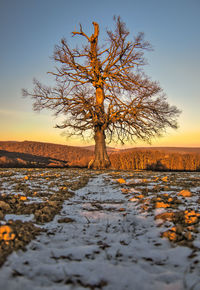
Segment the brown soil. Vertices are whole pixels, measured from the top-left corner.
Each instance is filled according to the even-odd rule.
[[[92,174],[86,171],[81,171],[81,173],[77,170],[73,172],[69,171],[66,171],[66,178],[70,180],[70,176],[77,175],[77,179],[75,182],[71,182],[64,180],[60,181],[60,185],[66,185],[64,186],[58,186],[59,190],[53,193],[50,190],[46,192],[41,191],[35,192],[31,191],[25,181],[29,181],[33,179],[32,172],[24,169],[19,169],[25,174],[30,174],[24,176],[21,181],[16,179],[12,181],[10,177],[13,176],[7,172],[1,172],[2,182],[3,184],[3,180],[8,180],[9,184],[15,184],[14,189],[19,192],[23,191],[23,196],[21,193],[17,194],[10,193],[10,194],[0,192],[0,266],[4,263],[8,255],[9,255],[14,251],[20,249],[25,250],[25,246],[33,239],[44,230],[39,225],[52,221],[56,214],[58,214],[62,208],[63,202],[73,196],[72,190],[76,190],[86,185],[90,175]],[[18,220],[5,220],[5,214],[24,215],[34,215],[34,221],[24,222]],[[35,202],[29,203],[27,198],[35,196],[43,201],[40,202]],[[42,174],[44,182],[52,182],[58,175],[53,176],[51,181],[49,181],[50,177],[46,177],[43,173],[38,175],[40,177]],[[72,222],[72,220],[68,218],[59,220],[59,223],[68,222]]]

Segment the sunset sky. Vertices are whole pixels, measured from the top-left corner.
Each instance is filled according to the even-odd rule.
[[[100,41],[105,39],[105,29],[113,27],[113,15],[120,15],[127,26],[132,36],[141,31],[145,33],[145,39],[151,43],[154,50],[146,55],[149,64],[143,69],[152,79],[158,81],[166,94],[171,105],[176,105],[182,112],[179,121],[179,129],[174,131],[169,130],[163,138],[152,140],[152,146],[175,146],[200,147],[200,7],[200,0],[105,0],[74,0],[0,0],[0,141],[12,140],[19,141],[28,140],[73,145],[88,145],[78,140],[66,140],[61,130],[53,128],[58,121],[48,110],[37,113],[32,111],[32,101],[28,98],[22,98],[21,88],[33,89],[32,81],[34,77],[46,84],[51,84],[46,72],[54,69],[55,64],[51,58],[55,46],[62,37],[66,38],[72,46],[77,41],[71,37],[71,32],[81,24],[86,32],[90,35],[93,31],[92,21],[97,21],[100,26]],[[137,144],[127,144],[127,146],[150,146],[145,143],[138,142]]]

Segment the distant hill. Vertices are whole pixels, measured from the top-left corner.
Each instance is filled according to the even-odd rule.
[[[88,163],[94,156],[94,145],[90,146],[80,147],[71,146],[40,142],[28,141],[19,142],[15,141],[0,141],[0,167],[87,167]],[[124,149],[122,150],[111,147],[107,147],[111,162],[111,168],[126,170],[128,169],[139,170],[200,170],[200,148],[167,147],[141,147]]]
[[[173,152],[182,154],[189,153],[200,153],[200,147],[134,147],[132,148],[123,149],[120,151],[134,151],[132,150],[139,151],[154,151],[169,152]]]
[[[29,141],[18,142],[12,141],[0,141],[0,167],[37,167],[68,167],[70,166],[87,167],[88,162],[92,159],[93,153],[89,150],[83,148],[71,146],[48,143]]]
[[[121,150],[113,147],[111,147],[107,146],[107,150],[108,154],[110,152],[118,152]],[[93,153],[95,149],[95,145],[92,145],[88,146],[84,146],[79,148],[84,148],[84,149],[93,151]]]
[[[200,147],[132,147],[124,149],[123,148],[121,149],[116,148],[107,146],[107,152],[116,152],[133,151],[154,151],[167,152],[184,154],[191,153],[200,153]],[[93,151],[93,153],[95,149],[95,145],[89,145],[91,146],[86,146],[80,147],[80,148]]]

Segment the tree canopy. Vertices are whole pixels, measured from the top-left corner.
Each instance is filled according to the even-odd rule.
[[[69,136],[74,135],[85,135],[91,132],[94,137],[96,144],[94,165],[96,162],[95,168],[103,168],[109,165],[109,159],[106,152],[105,137],[109,141],[113,140],[123,142],[140,139],[148,141],[153,137],[162,135],[165,131],[167,127],[177,128],[177,118],[180,112],[175,106],[170,106],[158,82],[152,81],[144,72],[143,68],[146,63],[144,56],[145,51],[152,49],[150,44],[144,40],[144,34],[140,33],[132,39],[128,30],[124,22],[119,18],[114,18],[115,24],[115,31],[107,30],[107,38],[103,45],[99,45],[99,25],[93,21],[94,32],[90,37],[85,33],[81,25],[79,31],[72,32],[72,36],[78,36],[82,37],[84,41],[81,47],[70,48],[66,39],[61,39],[60,44],[56,46],[53,57],[57,66],[55,70],[49,73],[55,77],[55,85],[51,87],[43,85],[35,79],[33,92],[23,91],[24,96],[30,95],[34,100],[34,110],[38,111],[45,108],[52,110],[56,116],[62,114],[65,118],[62,124],[56,126],[59,128],[65,129]],[[102,159],[102,163],[96,160]]]

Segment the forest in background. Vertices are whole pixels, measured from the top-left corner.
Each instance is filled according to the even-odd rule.
[[[48,143],[28,141],[19,142],[13,141],[0,141],[0,167],[82,167],[86,167],[94,155],[94,146],[79,147],[63,145]],[[173,170],[196,171],[200,171],[200,148],[165,147],[139,148],[132,148],[124,150],[119,150],[114,148],[108,147],[108,152],[110,159],[112,169],[121,170],[127,170],[131,169],[136,170]]]
[[[191,150],[191,148],[153,148],[151,149],[131,149],[111,154],[110,157],[111,163],[113,168],[117,169],[126,170],[130,169],[137,170],[149,170],[166,171],[171,170],[196,171],[200,171],[200,152],[199,148]]]

